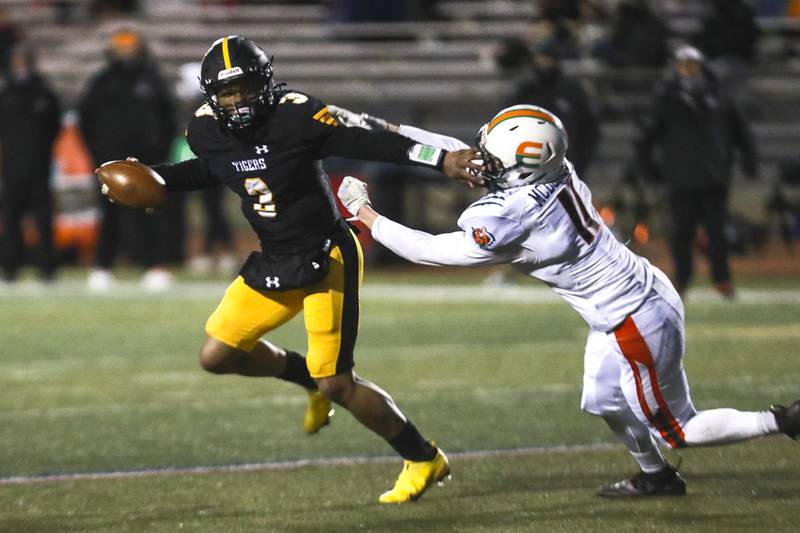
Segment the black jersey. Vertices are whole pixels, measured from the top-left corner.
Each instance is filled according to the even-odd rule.
[[[171,190],[192,190],[222,183],[239,195],[243,214],[258,234],[263,252],[271,254],[287,254],[312,249],[336,231],[340,217],[329,182],[321,168],[320,159],[335,156],[407,164],[416,164],[440,168],[445,154],[443,150],[418,144],[406,137],[387,131],[371,131],[340,126],[324,104],[314,97],[298,92],[286,92],[264,123],[244,138],[221,127],[206,104],[196,112],[187,129],[187,140],[197,159],[174,165],[161,165],[154,168],[165,178],[167,188]]]

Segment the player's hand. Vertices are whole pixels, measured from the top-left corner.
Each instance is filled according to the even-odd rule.
[[[332,105],[327,105],[329,112],[341,123],[347,127],[358,127],[363,129],[372,130],[371,126],[365,121],[361,115],[344,108]]]
[[[475,161],[481,159],[480,151],[471,148],[448,152],[443,162],[442,171],[449,177],[465,183],[471,188],[477,185],[483,185],[484,180],[479,173],[483,167]]]
[[[101,189],[101,194],[105,196],[106,196],[109,201],[109,202],[114,203],[114,201],[109,195],[109,188],[107,184],[103,183],[102,182]],[[96,168],[95,173],[99,172]]]
[[[345,208],[356,218],[360,209],[366,205],[371,205],[367,190],[367,184],[360,180],[351,176],[346,176],[343,180],[338,189],[337,194]]]

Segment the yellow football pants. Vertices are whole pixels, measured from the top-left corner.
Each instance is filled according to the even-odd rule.
[[[353,366],[353,351],[358,330],[359,316],[359,290],[363,274],[363,255],[356,236],[349,232],[348,236],[333,248],[330,255],[330,269],[326,278],[319,283],[298,289],[283,291],[258,291],[246,285],[242,277],[237,277],[227,289],[223,298],[208,320],[205,329],[209,336],[232,347],[246,351],[251,351],[262,336],[284,324],[303,310],[308,340],[307,365],[311,376],[315,378],[327,377],[348,372]]]

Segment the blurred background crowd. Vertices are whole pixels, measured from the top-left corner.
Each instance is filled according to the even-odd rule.
[[[200,58],[212,41],[224,34],[248,35],[274,57],[276,79],[333,104],[458,137],[471,144],[478,127],[502,107],[517,103],[539,104],[561,116],[570,137],[569,157],[594,191],[596,206],[620,239],[664,264],[681,292],[693,280],[694,251],[707,257],[712,284],[724,296],[733,297],[730,254],[776,258],[787,269],[800,231],[800,157],[797,150],[800,105],[800,0],[395,0],[389,3],[366,0],[0,0],[0,236],[3,280],[10,284],[28,264],[46,281],[56,280],[58,267],[75,264],[87,268],[89,288],[105,291],[114,285],[113,267],[123,264],[141,267],[143,287],[155,291],[169,287],[176,268],[197,274],[234,272],[253,239],[237,212],[235,196],[221,189],[173,196],[166,208],[148,215],[112,205],[99,196],[92,170],[103,161],[133,156],[148,164],[193,157],[181,136],[186,123],[201,101],[197,76]],[[389,216],[432,231],[447,230],[455,216],[478,192],[455,188],[431,172],[335,159],[325,164],[334,183],[347,173],[369,180],[375,202]],[[365,241],[370,261],[391,262],[390,255]]]

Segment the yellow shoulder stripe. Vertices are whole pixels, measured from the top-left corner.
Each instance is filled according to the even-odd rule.
[[[315,120],[319,120],[325,115],[329,114],[329,110],[328,110],[327,106],[325,106],[314,115],[313,117]]]
[[[324,107],[313,116],[313,119],[318,121],[324,124],[332,126],[338,126],[338,121],[329,113],[328,106]]]

